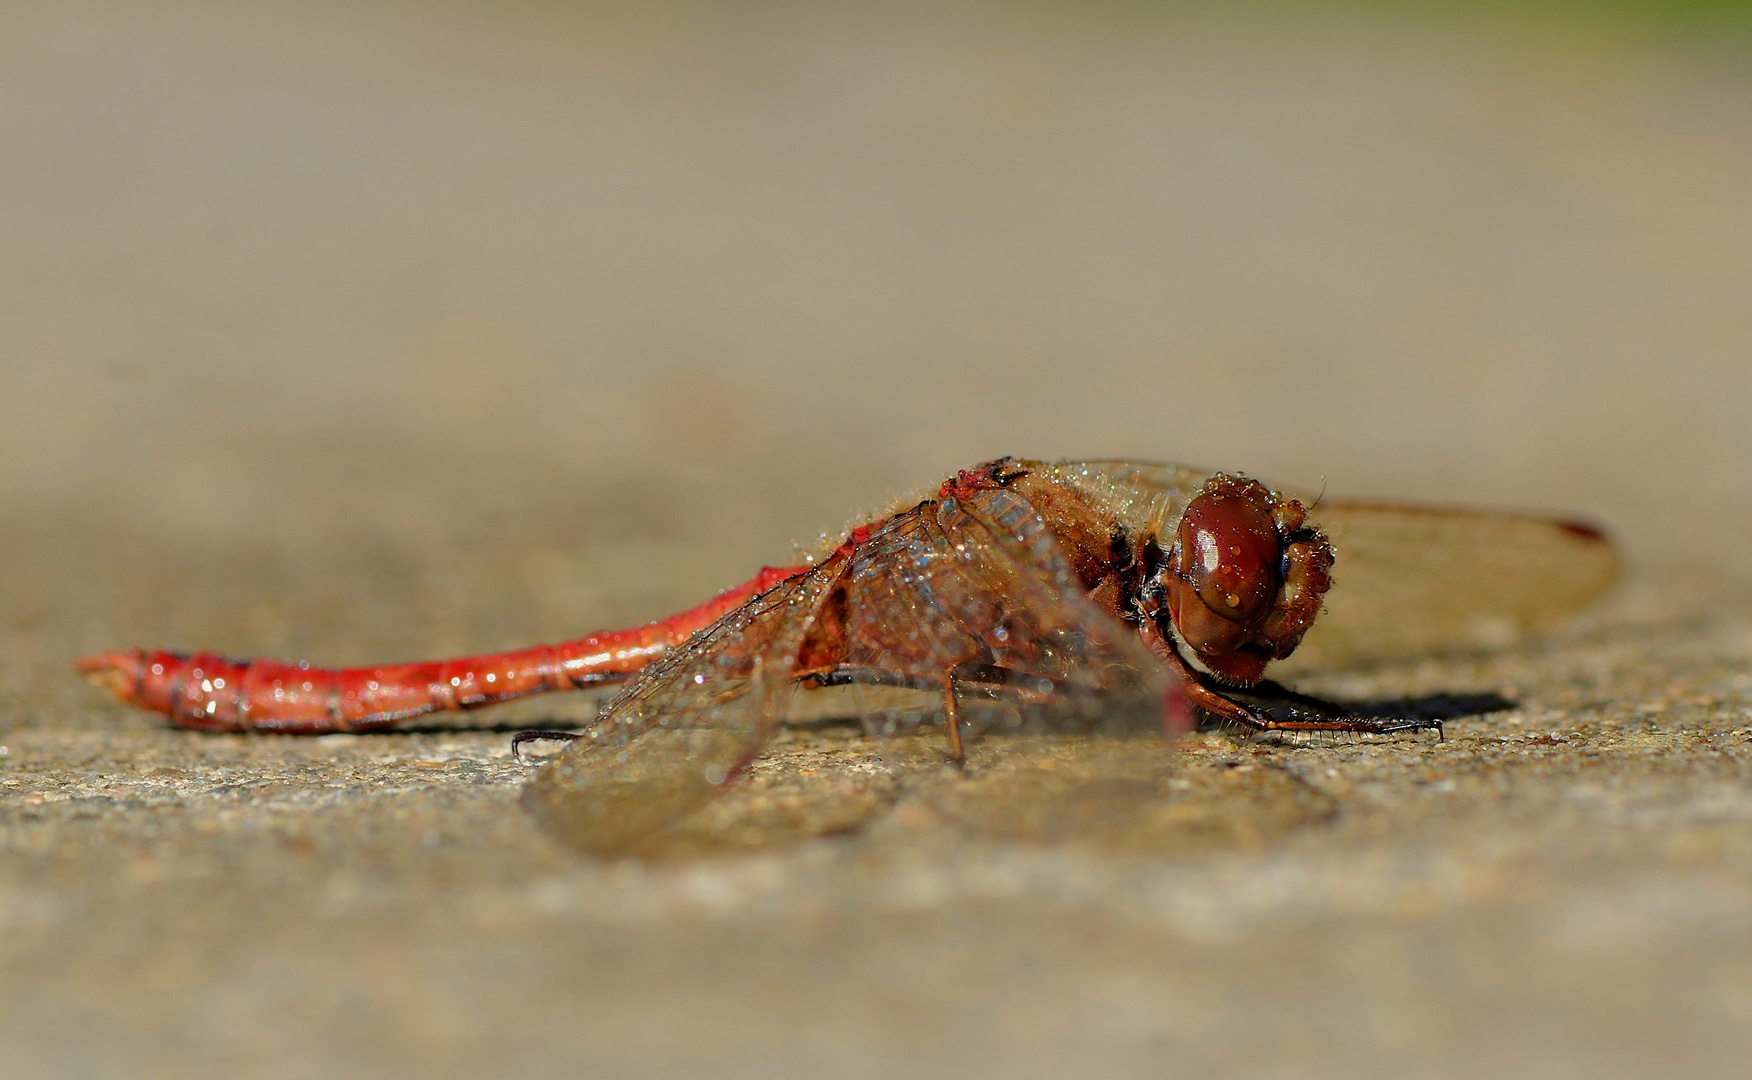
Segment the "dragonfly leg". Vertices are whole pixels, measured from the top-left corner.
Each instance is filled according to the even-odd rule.
[[[951,761],[959,767],[965,764],[964,750],[957,707],[956,684],[954,672],[945,672],[942,678],[945,702],[945,724]]]
[[[1255,731],[1278,731],[1301,732],[1326,731],[1372,734],[1394,734],[1427,730],[1436,731],[1439,741],[1446,741],[1442,719],[1407,717],[1368,717],[1342,714],[1342,706],[1290,691],[1270,695],[1291,714],[1281,719],[1264,710],[1233,699],[1211,685],[1206,675],[1192,668],[1170,638],[1163,638],[1150,621],[1146,620],[1144,637],[1158,656],[1168,662],[1182,680],[1184,697],[1190,704],[1222,721]],[[1268,690],[1284,690],[1270,683]]]
[[[515,760],[526,763],[530,761],[521,749],[524,743],[550,741],[571,743],[581,737],[581,733],[565,731],[538,729],[531,729],[517,732],[513,735],[511,743],[511,754]]]
[[[893,669],[843,664],[828,669],[806,672],[800,678],[815,686],[872,685],[931,691],[942,690],[945,678],[952,679],[959,694],[973,693],[979,696],[994,698],[1008,695],[1035,703],[1044,703],[1070,689],[1063,682],[1032,673],[985,663],[967,662],[955,666],[942,676],[920,676]]]
[[[841,665],[828,670],[808,673],[805,679],[816,686],[872,685],[941,692],[944,698],[944,718],[950,761],[960,767],[965,761],[965,744],[959,712],[959,695],[967,690],[983,697],[997,697],[1006,694],[1040,698],[1039,684],[1045,680],[1030,677],[1027,686],[1010,685],[1022,677],[1022,673],[990,665],[969,663],[958,665],[933,678],[890,669],[852,665]]]
[[[806,673],[804,679],[815,686],[872,685],[941,692],[944,699],[943,711],[950,761],[959,766],[964,765],[966,744],[959,706],[960,699],[967,695],[993,700],[1006,699],[1030,705],[1047,705],[1071,695],[1078,687],[1042,675],[980,662],[961,663],[936,677],[922,676],[885,668],[847,665]]]

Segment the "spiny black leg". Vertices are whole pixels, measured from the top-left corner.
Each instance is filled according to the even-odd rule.
[[[1342,705],[1290,691],[1274,683],[1260,684],[1274,692],[1263,696],[1252,690],[1219,689],[1207,675],[1192,668],[1178,649],[1178,643],[1171,638],[1158,639],[1162,647],[1153,650],[1172,665],[1184,680],[1187,699],[1196,707],[1221,721],[1259,731],[1326,731],[1377,734],[1393,734],[1435,729],[1440,741],[1446,741],[1442,718],[1394,717],[1354,716]],[[1281,706],[1288,716],[1280,720],[1265,708],[1236,700],[1236,696],[1263,698]],[[1155,629],[1153,623],[1146,622],[1146,640]]]
[[[555,741],[574,742],[580,737],[580,733],[554,730],[532,729],[518,732],[512,736],[511,751],[513,758],[521,762],[529,761],[520,748],[526,743],[541,741]]]
[[[1380,720],[1356,717],[1324,720],[1304,721],[1291,720],[1281,721],[1266,716],[1264,721],[1252,726],[1261,731],[1325,731],[1376,734],[1394,734],[1428,730],[1437,731],[1439,741],[1445,741],[1444,721],[1438,720],[1414,719]]]
[[[934,679],[911,675],[903,672],[882,668],[847,665],[841,665],[830,670],[813,673],[808,678],[814,685],[824,687],[854,685],[888,686],[919,690],[937,690],[941,684]]]
[[[980,663],[965,663],[953,667],[948,673],[954,680],[959,693],[988,698],[1019,697],[1026,699],[1049,699],[1076,691],[1092,693],[1093,689],[1032,673]],[[939,691],[942,687],[942,676],[919,676],[883,668],[842,665],[830,670],[811,674],[806,678],[815,686],[869,685],[895,687],[925,691]]]

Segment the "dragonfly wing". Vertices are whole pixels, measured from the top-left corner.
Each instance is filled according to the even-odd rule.
[[[1326,500],[1317,505],[1310,520],[1328,534],[1336,554],[1332,587],[1322,612],[1287,666],[1300,668],[1344,666],[1459,650],[1501,647],[1556,626],[1605,592],[1617,576],[1617,557],[1611,543],[1593,527],[1555,517],[1397,504]]]
[[[1310,521],[1330,535],[1337,557],[1324,609],[1293,656],[1273,668],[1285,673],[1317,667],[1340,667],[1458,650],[1499,647],[1555,627],[1605,592],[1617,575],[1617,557],[1610,542],[1591,526],[1550,516],[1378,502],[1302,498],[1314,508]],[[1212,473],[1190,466],[1132,461],[1075,461],[1031,466],[1081,490],[1130,530],[1170,540],[1188,503]]]
[[[947,553],[932,594],[963,631],[979,634],[996,665],[1019,675],[1008,691],[983,702],[964,692],[961,712],[971,720],[965,774],[926,773],[916,793],[917,805],[958,833],[1008,841],[1055,843],[1071,840],[1107,846],[1146,846],[1179,839],[1179,818],[1164,817],[1168,778],[1178,762],[1175,746],[1163,737],[1169,708],[1181,706],[1179,683],[1171,671],[1145,646],[1137,631],[1093,600],[1039,514],[1024,496],[1009,490],[984,490],[943,502],[934,513]],[[956,597],[999,598],[983,624],[959,621],[958,612],[979,610]]]
[[[926,505],[893,521],[861,547],[848,585],[849,635],[855,661],[926,685],[955,671],[960,707],[978,729],[1095,731],[1141,716],[1160,733],[1164,697],[1176,687],[1173,676],[1129,626],[1093,602],[1043,520],[1024,496],[997,488]],[[866,722],[880,729],[888,718],[866,716]]]
[[[653,664],[606,705],[599,716],[573,746],[542,767],[525,792],[526,805],[556,834],[592,854],[611,855],[632,851],[712,798],[734,774],[756,756],[783,716],[800,647],[848,564],[844,556],[837,556],[813,570],[786,581],[732,611]]]

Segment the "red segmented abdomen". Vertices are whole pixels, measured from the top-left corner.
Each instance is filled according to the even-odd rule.
[[[563,690],[627,677],[748,600],[808,568],[765,568],[753,579],[681,614],[636,628],[593,634],[568,642],[443,661],[332,670],[268,660],[133,649],[84,657],[75,664],[79,670],[126,702],[164,714],[178,726],[217,731],[275,731],[293,733],[376,730],[428,712],[474,708],[550,690]]]

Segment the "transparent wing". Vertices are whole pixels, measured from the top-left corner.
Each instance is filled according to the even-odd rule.
[[[959,648],[939,650],[930,664],[975,651],[993,675],[988,698],[978,696],[983,669],[974,664],[959,692],[967,743],[966,771],[920,770],[908,784],[916,825],[938,820],[958,834],[1028,842],[1089,842],[1107,846],[1147,846],[1182,841],[1181,819],[1165,812],[1176,759],[1174,745],[1163,735],[1167,709],[1181,694],[1175,676],[1145,647],[1136,630],[1094,603],[1033,505],[1015,491],[978,491],[965,500],[944,500],[927,519],[911,521],[873,548],[862,570],[882,583],[880,592],[868,581],[860,591],[866,605],[853,611],[853,639],[863,619],[889,627],[897,617],[917,628],[920,643],[958,642]],[[941,716],[941,699],[918,695]],[[889,660],[905,666],[897,648]]]
[[[542,767],[525,791],[526,805],[557,835],[591,854],[613,855],[634,850],[703,804],[759,752],[784,714],[800,647],[845,568],[843,555],[780,585],[730,613],[651,666],[605,706],[602,713],[573,746]]]
[[[1043,520],[1025,498],[1006,490],[981,491],[965,501],[946,500],[938,516],[971,580],[988,593],[1008,599],[1000,626],[1004,637],[995,653],[1001,666],[1014,667],[1095,691],[1097,698],[1130,695],[1144,696],[1152,708],[1159,708],[1163,694],[1176,683],[1168,670],[1145,646],[1135,629],[1100,608],[1091,598]]]
[[[1323,611],[1284,669],[1343,666],[1454,650],[1500,647],[1556,626],[1605,592],[1616,578],[1618,559],[1610,542],[1592,527],[1554,517],[1421,506],[1327,500],[1317,506],[1310,520],[1329,534],[1335,550],[1334,581]]]
[[[1315,509],[1310,520],[1328,533],[1335,548],[1334,584],[1323,611],[1294,655],[1273,669],[1288,674],[1300,669],[1353,665],[1462,649],[1495,648],[1553,628],[1607,591],[1617,575],[1617,558],[1610,542],[1592,527],[1557,517],[1408,504],[1320,499],[1302,496]],[[1130,529],[1148,529],[1165,538],[1172,535],[1188,502],[1212,473],[1188,466],[1132,461],[1088,461],[1033,466],[1085,492]]]
[[[916,709],[943,717],[943,679],[952,676],[965,727],[970,735],[998,730],[1008,733],[1116,730],[1129,725],[1160,734],[1165,695],[1175,686],[1171,672],[1145,648],[1136,631],[1094,603],[1034,508],[1016,492],[981,491],[963,503],[950,499],[895,517],[860,546],[848,583],[848,664],[886,686],[903,685],[926,691],[915,698]],[[892,731],[898,707],[890,694],[879,711],[866,705],[866,726]]]

